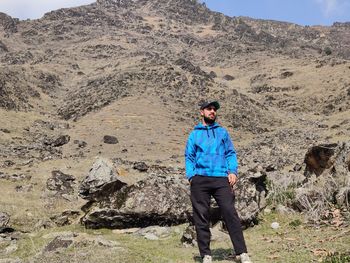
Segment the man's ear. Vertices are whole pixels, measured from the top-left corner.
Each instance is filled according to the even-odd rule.
[[[204,110],[200,110],[200,115],[203,116],[204,116]]]

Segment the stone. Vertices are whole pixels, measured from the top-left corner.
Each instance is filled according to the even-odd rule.
[[[9,222],[10,218],[10,217],[7,213],[3,212],[0,212],[0,227],[6,227]]]
[[[184,246],[188,247],[189,246],[197,246],[196,233],[194,225],[189,225],[185,230],[181,238],[181,242]]]
[[[106,135],[103,137],[103,142],[107,144],[116,144],[118,143],[118,139],[114,136]]]
[[[88,144],[84,141],[80,140],[74,140],[73,143],[78,145],[79,148],[85,148],[87,145]]]
[[[31,178],[31,176],[30,175],[22,174],[11,174],[11,175],[0,172],[0,179],[3,179],[15,182],[17,181],[30,180]]]
[[[112,193],[116,192],[127,184],[121,180],[121,179],[118,175],[117,171],[114,167],[112,162],[107,159],[99,157],[94,163],[88,174],[81,183],[79,187],[79,196],[84,199],[92,201],[96,201],[108,197]]]
[[[75,183],[75,178],[71,175],[65,174],[58,170],[54,170],[56,171],[52,171],[52,177],[47,180],[46,185],[48,190],[54,191],[58,194],[60,195],[67,194],[73,194],[74,190],[73,186]]]
[[[223,78],[224,80],[231,81],[235,79],[236,78],[230,75],[225,75]]]
[[[155,240],[167,238],[172,234],[170,227],[154,226],[148,226],[150,227],[142,228],[133,234],[145,237],[147,239],[151,240]]]
[[[62,212],[62,214],[50,217],[51,220],[58,226],[63,226],[72,224],[74,220],[78,218],[80,214],[80,211],[67,210],[67,211]]]
[[[147,172],[148,168],[149,169],[148,165],[144,162],[135,162],[133,166],[133,169],[137,170],[141,172]]]
[[[17,185],[15,188],[16,192],[28,192],[32,191],[33,187],[33,185],[31,184],[27,185]]]
[[[44,252],[51,252],[67,248],[73,244],[73,239],[63,237],[57,236],[59,237],[56,237],[50,242],[48,244],[44,249]]]
[[[68,135],[61,135],[55,138],[50,138],[45,140],[44,143],[45,145],[49,145],[53,147],[58,147],[62,146],[66,144],[70,141],[70,136]]]

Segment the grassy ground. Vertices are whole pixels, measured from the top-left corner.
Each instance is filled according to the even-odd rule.
[[[171,262],[175,263],[190,262],[200,262],[197,247],[184,248],[180,242],[181,234],[186,225],[174,227],[171,236],[162,240],[151,241],[132,234],[117,234],[110,230],[105,229],[99,230],[87,230],[77,224],[67,227],[49,229],[24,236],[17,244],[18,250],[5,257],[20,258],[25,262],[95,262],[103,263],[116,262]],[[303,223],[303,219],[300,215],[286,216],[272,213],[264,216],[259,225],[244,231],[249,251],[254,262],[282,262],[287,263],[298,262],[323,262],[327,255],[331,255],[335,253],[349,253],[350,235],[350,227],[335,228],[330,226],[324,227],[315,227],[307,226]],[[54,237],[46,238],[49,233],[68,231],[74,233],[76,242],[68,248],[57,252],[43,253],[43,249]],[[212,248],[214,262],[232,262],[230,244],[229,239],[218,242],[212,242]],[[88,240],[99,238],[112,241],[119,244],[115,247],[101,246]],[[270,225],[275,221],[280,223],[279,229],[272,229]],[[347,262],[345,261],[328,261],[332,262]],[[0,255],[0,259],[6,256]]]

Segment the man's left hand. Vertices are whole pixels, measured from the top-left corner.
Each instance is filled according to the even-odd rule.
[[[232,173],[228,175],[229,184],[232,186],[234,186],[236,184],[237,180],[237,176],[234,174]]]

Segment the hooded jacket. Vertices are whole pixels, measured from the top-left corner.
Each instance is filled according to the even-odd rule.
[[[233,173],[237,175],[238,165],[236,153],[234,146],[226,129],[216,123],[206,126],[201,123],[199,123],[190,134],[187,143],[185,153],[186,171],[186,175],[189,180],[196,175],[220,177],[226,177],[228,174]]]

